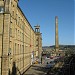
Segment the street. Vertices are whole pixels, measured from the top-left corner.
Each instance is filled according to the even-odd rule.
[[[43,64],[34,64],[26,71],[24,75],[47,75],[48,71],[50,70],[50,66],[45,66],[51,63],[50,62],[54,60],[55,59],[49,59],[43,58],[42,63]]]
[[[47,71],[43,65],[41,64],[35,64],[29,68],[25,73],[24,75],[45,75],[45,74]]]

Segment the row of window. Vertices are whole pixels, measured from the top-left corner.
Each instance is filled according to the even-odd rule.
[[[21,31],[16,28],[15,31],[15,38],[22,41],[24,40],[24,35]],[[10,36],[13,36],[14,35],[11,27],[10,29]]]
[[[30,45],[26,44],[28,45],[19,44],[15,43],[14,48],[15,49],[13,49],[12,45],[13,47],[12,42],[10,42],[9,54],[11,54],[13,50],[13,55],[26,53],[30,52]]]
[[[15,44],[14,54],[20,54],[24,52],[24,46],[16,43]]]
[[[32,36],[34,37],[30,37],[28,34],[28,36],[24,35],[24,33],[19,30],[16,28],[15,27],[15,38],[21,41],[24,41],[25,43],[25,39],[27,43],[30,43],[30,38],[32,42],[33,41],[35,40],[34,35]],[[12,32],[12,28],[10,28],[10,36],[13,36],[14,34]]]
[[[23,33],[16,28],[15,31],[15,33],[16,37],[15,35],[16,39],[18,39],[22,41],[24,40],[24,33]]]
[[[16,65],[17,65],[19,69],[23,68],[23,64],[25,66],[29,64],[28,62],[29,62],[31,57],[30,56],[29,54],[27,58],[26,57],[18,59],[16,63]],[[23,61],[24,61],[24,62],[23,63]]]
[[[20,16],[19,18],[17,14],[16,15],[16,25],[18,25],[23,31],[25,27],[24,28],[24,23],[23,22],[21,18],[20,20]]]

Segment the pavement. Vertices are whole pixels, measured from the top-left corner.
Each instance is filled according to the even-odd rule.
[[[37,63],[39,64],[34,64],[23,74],[26,75],[52,75],[54,74],[49,74],[51,70],[50,68],[46,68],[47,63],[51,63],[49,62],[55,60],[53,59],[43,59],[42,64]],[[57,67],[62,64],[60,63],[61,64],[58,63],[54,66]]]
[[[24,75],[45,75],[47,73],[47,69],[45,69],[45,65],[43,64],[33,64],[25,73]]]
[[[43,64],[34,64],[23,74],[26,75],[50,75],[46,73],[50,72],[50,68],[46,68],[46,65],[48,65],[47,62],[50,63],[50,59],[46,59],[48,60],[45,60],[41,63]]]

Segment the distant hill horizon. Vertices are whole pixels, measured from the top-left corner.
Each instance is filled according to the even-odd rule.
[[[56,45],[52,45],[50,46],[41,46],[44,47],[54,47]],[[75,46],[75,45],[58,45],[61,46]]]
[[[59,45],[59,49],[67,49],[67,48],[75,50],[75,45]],[[44,46],[41,48],[46,49],[55,49],[55,45],[51,45],[53,46]]]

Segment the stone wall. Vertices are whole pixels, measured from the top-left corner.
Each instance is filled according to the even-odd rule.
[[[2,1],[0,1],[0,6],[6,5],[4,6],[5,10],[3,13],[0,13],[0,55],[2,58],[0,61],[0,63],[2,67],[1,66],[2,75],[8,75],[10,71],[10,75],[11,73],[12,75],[14,66],[17,70],[17,74],[19,75],[19,73],[23,73],[26,69],[30,67],[32,63],[32,59],[34,60],[36,57],[36,55],[39,56],[38,53],[39,49],[38,51],[38,48],[36,48],[36,36],[40,37],[38,36],[40,35],[36,35],[36,34],[32,27],[28,21],[26,17],[23,13],[21,9],[20,8],[17,3],[18,3],[18,0],[4,0],[4,2]],[[42,47],[42,45],[40,43],[43,41],[39,40],[39,46],[38,44],[40,51]],[[33,53],[33,58],[31,58],[32,56]],[[2,65],[1,63],[2,61]]]

